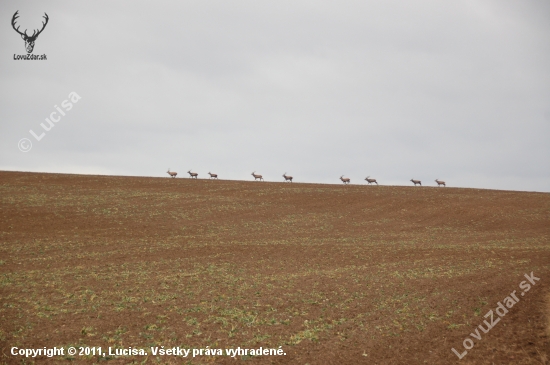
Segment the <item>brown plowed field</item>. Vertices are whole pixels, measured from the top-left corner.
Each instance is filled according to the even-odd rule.
[[[550,194],[454,188],[336,185],[125,177],[0,172],[0,364],[60,363],[153,364],[206,363],[383,364],[548,364],[550,359]],[[103,348],[145,348],[148,356],[68,356],[28,358],[10,355],[12,347],[33,348],[99,345]],[[152,355],[150,347],[207,349],[282,348],[286,356],[199,356],[192,358]],[[486,333],[478,329],[491,309],[500,320]],[[525,293],[526,273],[541,279]],[[500,318],[496,313],[498,302],[509,304],[508,312]],[[460,360],[451,349],[464,353],[464,344],[472,347]],[[519,301],[504,301],[514,291]]]

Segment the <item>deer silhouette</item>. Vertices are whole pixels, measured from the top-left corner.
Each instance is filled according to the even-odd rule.
[[[25,47],[28,54],[32,53],[34,48],[35,42],[39,34],[43,31],[47,24],[49,19],[49,18],[46,12],[44,17],[46,22],[42,22],[43,25],[41,30],[34,30],[32,35],[30,37],[27,33],[27,30],[24,32],[19,31],[19,25],[16,29],[16,19],[19,18],[18,11],[16,11],[12,18],[12,26],[15,31],[20,34],[22,38],[25,42]]]

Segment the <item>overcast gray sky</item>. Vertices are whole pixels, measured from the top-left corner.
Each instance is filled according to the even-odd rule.
[[[102,2],[48,1],[2,1],[0,8],[0,73],[1,80],[0,117],[0,170],[155,176],[167,177],[168,167],[185,177],[190,168],[204,178],[210,170],[222,178],[250,180],[254,170],[267,180],[280,182],[285,171],[299,182],[338,183],[341,174],[362,185],[367,174],[384,184],[411,185],[410,178],[423,180],[424,185],[435,185],[434,178],[445,180],[449,186],[523,190],[550,191],[550,1],[530,1],[272,1],[109,1]],[[26,55],[24,40],[12,29],[11,18],[18,9],[20,30],[39,28],[45,11],[50,21],[36,40],[33,55],[47,54],[47,61],[14,60],[14,55]],[[82,98],[47,132],[40,126],[73,91]],[[33,143],[30,152],[20,152],[17,142],[26,137]],[[29,132],[46,133],[39,142]]]

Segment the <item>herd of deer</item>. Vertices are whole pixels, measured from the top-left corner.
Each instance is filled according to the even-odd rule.
[[[251,175],[253,176],[255,181],[257,180],[264,181],[263,176],[255,173],[255,170]],[[365,179],[370,186],[373,183],[378,184],[376,179],[371,178],[368,175]],[[292,183],[294,177],[286,175],[286,171],[282,176],[283,176],[285,182],[289,181]],[[345,184],[349,184],[351,180],[343,175],[339,179]],[[187,173],[190,175],[190,178],[198,179],[198,173],[193,172],[192,173],[190,169]],[[438,179],[436,179],[437,187],[442,186],[446,187],[445,182]],[[414,186],[418,185],[423,186],[420,180],[411,179],[410,181],[414,184]],[[170,177],[174,178],[177,176],[177,172],[170,171],[170,167],[167,172],[170,176]],[[218,179],[218,175],[210,172],[208,172],[210,179]]]

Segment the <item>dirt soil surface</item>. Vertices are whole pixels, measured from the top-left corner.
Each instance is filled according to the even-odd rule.
[[[550,193],[541,193],[454,188],[308,184],[184,179],[0,172],[0,363],[9,364],[105,364],[204,364],[550,364]],[[13,349],[63,348],[64,355],[28,357],[10,354]],[[196,356],[153,355],[151,347],[204,350]],[[70,347],[102,347],[101,354],[68,355]],[[107,352],[128,348],[141,349],[148,355],[116,356]],[[260,348],[281,350],[280,355],[249,355]],[[226,349],[244,349],[236,356],[226,355]]]

